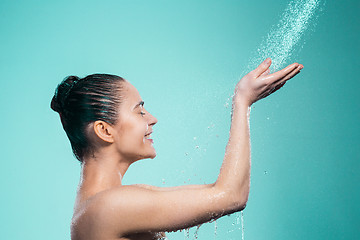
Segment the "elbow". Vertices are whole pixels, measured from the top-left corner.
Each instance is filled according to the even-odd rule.
[[[248,197],[245,197],[242,201],[238,202],[238,207],[237,211],[241,211],[246,208],[248,200]]]
[[[234,211],[240,211],[244,209],[246,207],[248,200],[250,190],[250,186],[249,182],[244,181],[243,183],[235,187],[233,186],[229,188],[228,189],[229,199],[231,204],[232,204]]]
[[[230,197],[231,209],[231,210],[235,212],[242,211],[246,207],[248,200],[249,192],[247,191],[243,191],[245,192],[238,192],[236,193],[232,192],[231,194],[232,196]]]
[[[235,212],[242,211],[246,206],[248,201],[249,193],[249,188],[237,189],[237,190],[230,188],[226,188],[228,189],[222,189],[224,194],[223,203],[223,209],[225,210],[225,214],[230,214]]]

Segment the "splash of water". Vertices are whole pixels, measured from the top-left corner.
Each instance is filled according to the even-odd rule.
[[[278,23],[272,27],[270,31],[262,41],[250,60],[248,65],[244,69],[240,76],[243,76],[255,68],[269,56],[272,60],[272,64],[270,68],[271,72],[279,70],[287,64],[294,51],[295,46],[300,45],[301,49],[306,42],[300,42],[301,39],[311,22],[315,27],[316,23],[314,19],[318,17],[315,13],[323,10],[319,5],[324,5],[326,0],[291,0],[284,11]],[[229,108],[233,96],[231,93],[230,96],[226,101],[224,107]],[[256,108],[252,105],[252,109]],[[231,110],[228,114],[232,114]]]
[[[292,56],[293,49],[299,42],[303,34],[308,27],[319,5],[321,0],[292,0],[287,6],[278,23],[270,31],[257,50],[257,52],[248,67],[252,69],[269,56],[272,60],[271,72],[281,69],[286,64],[288,59]]]

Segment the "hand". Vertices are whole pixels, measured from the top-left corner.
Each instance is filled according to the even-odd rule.
[[[233,101],[238,102],[242,102],[250,106],[257,101],[268,96],[278,90],[290,79],[300,72],[303,67],[303,64],[294,63],[279,71],[271,74],[269,74],[270,70],[269,68],[271,64],[271,60],[272,59],[268,58],[257,67],[257,68],[246,75],[238,82],[235,88],[235,93],[233,97]]]

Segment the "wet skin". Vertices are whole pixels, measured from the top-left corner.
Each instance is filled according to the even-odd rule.
[[[81,178],[75,203],[71,229],[71,240],[92,240],[121,239],[125,240],[158,239],[157,232],[174,231],[198,225],[216,218],[244,209],[248,199],[250,184],[250,138],[249,125],[250,106],[257,101],[280,89],[290,79],[300,72],[303,66],[296,63],[290,65],[284,69],[272,74],[268,70],[272,61],[268,59],[257,68],[242,78],[235,88],[235,93],[233,97],[233,107],[229,140],[220,173],[216,181],[210,184],[162,188],[146,185],[122,185],[122,178],[130,165],[134,162],[142,159],[155,157],[156,153],[151,141],[145,136],[152,131],[157,119],[144,109],[141,105],[142,100],[136,88],[129,83],[125,83],[123,93],[124,99],[120,107],[119,121],[113,126],[101,121],[97,121],[91,125],[91,138],[97,147],[94,155],[83,158]],[[188,201],[190,195],[193,201]]]

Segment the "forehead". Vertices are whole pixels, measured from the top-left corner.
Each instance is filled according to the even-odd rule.
[[[141,97],[138,91],[132,84],[127,81],[125,81],[123,87],[123,104],[126,105],[130,106],[135,105],[141,101]]]

